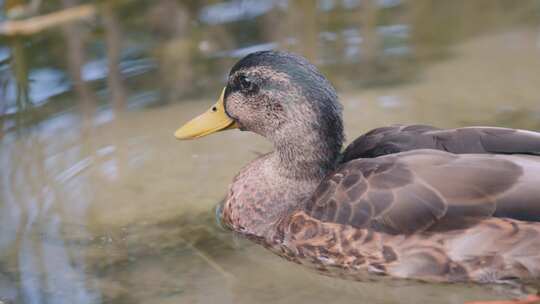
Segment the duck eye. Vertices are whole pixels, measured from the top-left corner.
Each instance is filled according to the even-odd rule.
[[[257,87],[255,83],[249,78],[246,76],[242,75],[238,78],[240,90],[246,93],[254,93],[257,89]]]

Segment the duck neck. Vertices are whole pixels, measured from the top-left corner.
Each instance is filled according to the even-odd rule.
[[[330,171],[334,170],[340,153],[341,143],[337,144],[327,138],[325,138],[317,132],[302,132],[307,135],[291,138],[290,136],[283,140],[274,143],[275,152],[273,154],[273,166],[275,170],[280,176],[295,180],[311,181],[317,185]]]
[[[286,136],[280,137],[288,139],[274,142],[275,151],[256,160],[242,170],[233,183],[223,210],[223,221],[234,230],[254,239],[265,240],[271,239],[275,232],[276,224],[294,209],[301,207],[302,203],[308,199],[324,177],[335,168],[340,151],[342,136],[340,132],[338,136],[331,138],[317,132],[305,132],[301,133],[296,130],[297,134],[306,134],[300,137]]]

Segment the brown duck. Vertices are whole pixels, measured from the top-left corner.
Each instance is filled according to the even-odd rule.
[[[192,139],[226,129],[237,128],[259,134],[273,143],[275,150],[252,161],[234,179],[220,213],[223,223],[234,231],[259,243],[289,260],[314,267],[322,273],[361,280],[384,277],[407,278],[429,281],[448,282],[473,281],[483,283],[534,280],[540,279],[540,133],[502,128],[478,127],[444,130],[422,125],[395,126],[376,129],[358,138],[342,154],[343,134],[341,107],[335,89],[315,67],[302,57],[284,52],[264,51],[247,55],[231,69],[227,83],[217,104],[176,131],[177,139]]]

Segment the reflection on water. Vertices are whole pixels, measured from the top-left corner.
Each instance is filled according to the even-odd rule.
[[[444,127],[477,124],[540,129],[540,5],[539,1],[412,1],[394,0],[360,1],[188,1],[160,0],[95,2],[96,15],[79,22],[57,24],[30,36],[0,35],[0,301],[7,303],[245,303],[261,302],[282,303],[360,303],[461,303],[466,300],[502,297],[493,290],[476,286],[420,284],[411,282],[357,283],[322,277],[271,255],[264,250],[219,229],[211,210],[223,197],[233,175],[248,160],[269,149],[269,145],[253,135],[232,131],[187,144],[174,141],[172,133],[180,124],[207,107],[217,95],[230,66],[240,57],[255,50],[275,48],[297,51],[316,63],[339,89],[344,107],[349,140],[372,127],[394,123],[428,123]],[[77,7],[78,1],[8,1],[0,1],[0,22],[17,18],[31,21],[35,14],[45,15]]]

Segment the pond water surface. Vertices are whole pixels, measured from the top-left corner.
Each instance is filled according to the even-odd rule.
[[[193,142],[177,142],[172,135],[174,129],[215,102],[231,64],[250,51],[273,48],[297,51],[316,63],[337,87],[345,110],[345,122],[349,141],[371,128],[396,123],[425,123],[445,127],[469,125],[492,125],[540,130],[540,1],[468,1],[388,0],[366,1],[185,1],[85,1],[95,10],[83,20],[53,26],[31,35],[0,35],[0,301],[6,303],[433,303],[462,303],[469,300],[503,298],[509,296],[484,286],[423,284],[414,282],[353,282],[324,277],[281,259],[248,241],[236,238],[216,224],[213,207],[224,197],[230,180],[238,170],[250,160],[272,148],[256,135],[231,130]],[[80,4],[75,1],[36,1],[38,10],[20,18],[54,13]],[[0,22],[14,20],[25,1],[1,1]]]

